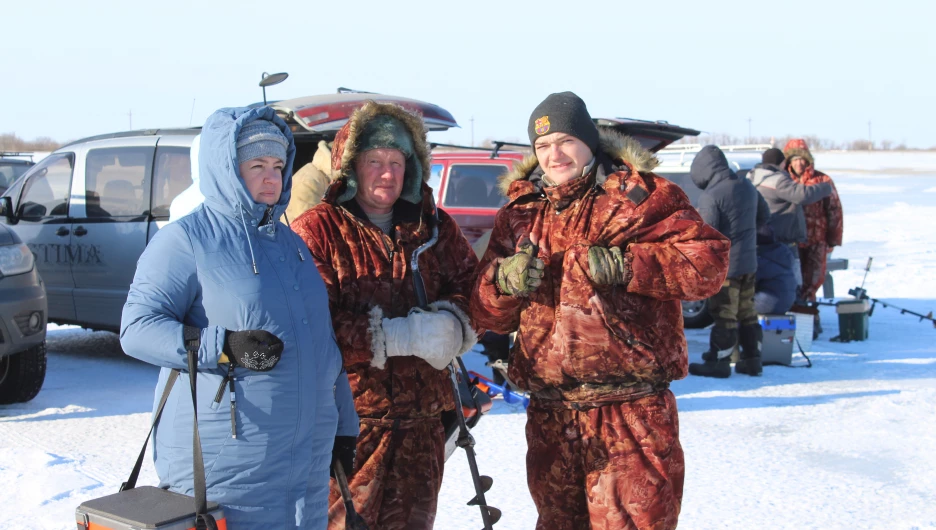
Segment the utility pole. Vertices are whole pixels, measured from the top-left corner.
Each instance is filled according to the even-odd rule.
[[[474,119],[473,115],[470,119],[471,127],[471,146],[473,147],[475,146],[474,139]]]
[[[133,129],[132,124],[132,110],[131,108],[128,112],[129,128],[131,130]]]
[[[872,125],[870,119],[868,122],[868,129],[869,145],[868,149],[869,151],[873,150],[872,130],[871,125]]]
[[[753,143],[751,128],[751,124],[752,120],[749,116],[748,120],[748,143]]]

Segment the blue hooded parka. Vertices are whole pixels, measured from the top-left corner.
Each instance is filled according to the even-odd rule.
[[[187,371],[187,354],[183,342],[183,324],[202,329],[197,358],[198,420],[204,456],[208,499],[224,506],[229,528],[326,529],[327,520],[329,469],[335,435],[358,436],[359,425],[342,359],[334,337],[325,287],[304,241],[278,220],[289,202],[295,145],[288,127],[269,107],[220,109],[210,116],[202,129],[199,159],[200,187],[206,200],[188,215],[158,231],[141,256],[121,319],[121,346],[129,355],[162,367],[156,389],[157,404],[172,368],[184,371],[173,388],[154,436],[154,459],[161,486],[185,494],[193,494],[192,443],[193,411]],[[282,194],[273,208],[254,201],[240,175],[235,144],[238,133],[244,125],[260,118],[276,124],[289,141]],[[236,437],[232,436],[230,393],[226,384],[219,403],[215,399],[228,365],[218,366],[226,331],[269,330],[285,343],[280,362],[268,373],[235,368]]]

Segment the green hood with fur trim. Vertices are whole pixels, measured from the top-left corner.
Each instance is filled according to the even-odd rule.
[[[356,195],[358,187],[357,177],[354,171],[354,163],[357,156],[369,149],[386,147],[400,150],[406,158],[403,188],[400,199],[417,205],[422,199],[421,189],[422,183],[428,181],[431,167],[430,152],[426,136],[426,129],[421,116],[410,112],[395,104],[369,101],[353,113],[347,124],[337,134],[333,147],[332,156],[333,180],[343,180],[347,185],[336,201],[340,203],[350,200]]]

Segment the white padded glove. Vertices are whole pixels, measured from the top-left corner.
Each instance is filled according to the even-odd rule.
[[[427,310],[415,308],[405,317],[380,319],[380,332],[375,333],[374,358],[371,364],[379,369],[384,367],[386,358],[402,356],[416,356],[422,358],[437,370],[443,370],[459,355],[471,348],[477,341],[476,335],[468,323],[467,317],[457,308],[446,302],[436,302]]]

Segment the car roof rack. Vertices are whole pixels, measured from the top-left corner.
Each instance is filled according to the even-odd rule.
[[[0,152],[0,157],[28,157],[32,161],[34,154],[33,152]]]
[[[149,129],[126,131],[97,135],[84,138],[73,141],[61,146],[59,149],[80,143],[99,140],[121,138],[127,138],[144,136],[167,135],[173,135],[194,136],[200,134],[201,126],[189,127],[165,128]]]
[[[679,155],[679,159],[678,163],[681,165],[685,163],[687,155],[693,155],[699,152],[703,146],[702,144],[695,143],[691,144],[687,144],[669,145],[661,150],[656,154],[662,154]],[[772,144],[737,144],[735,145],[719,145],[718,147],[724,152],[735,152],[742,153],[746,152],[755,153],[761,152],[774,147]]]
[[[442,147],[462,149],[472,150],[489,151],[493,148],[486,147],[468,146],[462,145],[441,143],[435,142],[430,142],[429,145],[430,151],[436,147]]]
[[[491,142],[494,147],[490,158],[496,158],[501,148],[505,146],[518,147],[528,149],[532,149],[531,145],[527,144],[518,143],[502,141],[492,140]]]
[[[718,145],[719,149],[729,152],[748,151],[762,151],[775,147],[771,144],[736,144],[732,145]],[[662,149],[659,153],[676,152],[699,152],[704,144],[694,143],[692,144],[672,144]]]
[[[449,144],[434,142],[429,142],[430,150],[436,147],[444,147],[461,149],[483,151],[490,151],[491,153],[490,158],[493,159],[497,157],[499,152],[502,147],[507,146],[519,147],[529,149],[531,146],[527,144],[491,140],[492,147],[467,146],[454,144]]]

